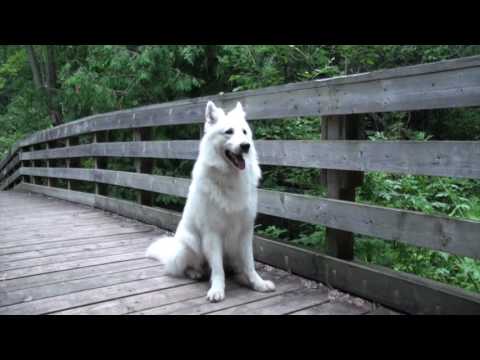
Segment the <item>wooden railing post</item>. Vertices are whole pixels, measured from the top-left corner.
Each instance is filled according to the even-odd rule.
[[[52,181],[53,179],[49,177],[47,177],[47,186],[50,187],[52,186]],[[52,163],[52,161],[48,159],[46,161],[46,167],[49,168],[51,167]],[[46,150],[48,150],[52,148],[49,142],[47,142],[46,145]]]
[[[30,176],[30,183],[35,184],[37,183],[36,180],[35,176]],[[31,160],[29,161],[30,167],[36,167],[36,163],[35,160]],[[29,149],[31,152],[35,151],[35,147],[33,145],[29,147]]]
[[[106,169],[107,167],[108,158],[106,157],[95,157],[94,160],[94,168],[97,169]],[[106,132],[100,132],[94,133],[93,138],[93,143],[103,142],[107,141],[108,136],[108,132],[104,131]],[[105,197],[108,193],[108,189],[106,184],[96,183],[95,184],[95,194],[100,195],[105,195]]]
[[[151,174],[153,170],[154,159],[136,158],[135,163],[136,173],[142,173]],[[141,128],[135,129],[133,135],[134,141],[148,141],[152,139],[153,130],[149,128]],[[137,202],[142,205],[151,206],[153,205],[153,198],[152,193],[147,191],[139,190],[137,193]]]
[[[66,158],[65,163],[66,168],[70,168],[71,166],[71,160],[70,158]],[[71,142],[70,138],[67,138],[65,142],[65,147],[69,147]],[[67,189],[70,190],[71,190],[71,181],[67,179]]]
[[[23,148],[20,148],[18,151],[19,164],[19,168],[20,170],[23,166],[24,168],[24,161],[20,160],[22,159]],[[20,176],[20,183],[27,182],[26,179],[28,177],[24,176]]]
[[[334,170],[322,170],[322,182],[327,188],[327,197],[329,198],[355,202],[356,188],[362,184],[363,180],[363,172],[354,171]],[[359,138],[359,123],[356,119],[348,118],[345,116],[327,116],[322,118],[322,140],[353,140]],[[327,254],[345,260],[353,260],[354,256],[354,234],[350,232],[340,230],[326,227],[326,250]]]
[[[66,161],[66,168],[77,167],[79,167],[80,160],[75,158],[67,158]],[[67,137],[65,146],[67,147],[74,146],[79,144],[79,140],[76,136],[72,138],[68,138]],[[68,190],[72,190],[72,183],[70,179],[67,179],[67,188]]]

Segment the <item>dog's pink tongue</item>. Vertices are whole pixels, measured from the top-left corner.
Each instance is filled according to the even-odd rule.
[[[238,159],[237,158],[237,163],[238,167],[240,170],[244,170],[245,168],[245,160],[242,158]]]

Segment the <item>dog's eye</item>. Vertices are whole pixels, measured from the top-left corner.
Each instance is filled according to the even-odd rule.
[[[226,132],[225,130],[225,134],[232,135],[234,132],[234,130],[235,129],[232,128],[228,129]]]
[[[244,129],[243,128],[243,132],[246,136],[247,135],[247,131]]]

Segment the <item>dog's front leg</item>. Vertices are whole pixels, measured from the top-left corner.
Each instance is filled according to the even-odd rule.
[[[263,292],[268,292],[275,291],[275,284],[271,281],[262,279],[255,269],[255,266],[253,254],[253,233],[249,232],[241,239],[239,255],[238,262],[239,260],[239,272],[236,277],[236,280],[243,285],[250,287],[256,291]]]
[[[207,299],[212,302],[218,302],[224,300],[225,296],[225,276],[223,264],[223,247],[221,238],[214,234],[205,235],[205,255],[211,269],[211,287],[207,294]]]

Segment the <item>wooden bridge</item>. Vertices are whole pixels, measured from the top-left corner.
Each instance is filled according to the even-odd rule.
[[[33,134],[17,143],[0,163],[0,199],[0,314],[376,314],[380,313],[435,314],[480,314],[480,295],[413,275],[363,263],[354,258],[354,234],[361,234],[473,258],[480,259],[480,222],[369,205],[355,202],[356,188],[362,184],[363,172],[378,171],[402,174],[441,176],[480,179],[480,143],[476,141],[364,141],[359,138],[359,114],[480,106],[480,57],[470,57],[436,63],[287,85],[174,102],[97,115]],[[205,298],[208,284],[167,277],[158,262],[144,258],[144,251],[153,238],[166,231],[174,231],[180,217],[180,212],[154,206],[152,194],[165,194],[182,198],[186,197],[189,179],[152,175],[154,159],[196,159],[198,140],[153,141],[154,127],[176,126],[203,122],[205,105],[209,99],[228,109],[241,100],[250,120],[265,120],[309,116],[322,116],[322,141],[256,141],[261,165],[323,169],[321,180],[328,188],[326,198],[259,189],[259,214],[327,226],[327,255],[285,243],[256,236],[254,248],[258,268],[265,277],[276,280],[278,291],[263,295],[228,282],[226,301],[210,305]],[[134,171],[109,170],[110,159],[135,159]],[[126,187],[136,191],[136,201],[119,199],[112,190]],[[120,131],[131,134],[129,141],[111,141],[108,136]],[[82,165],[81,159],[91,159],[92,166]],[[92,185],[92,191],[85,190],[86,183]]]

